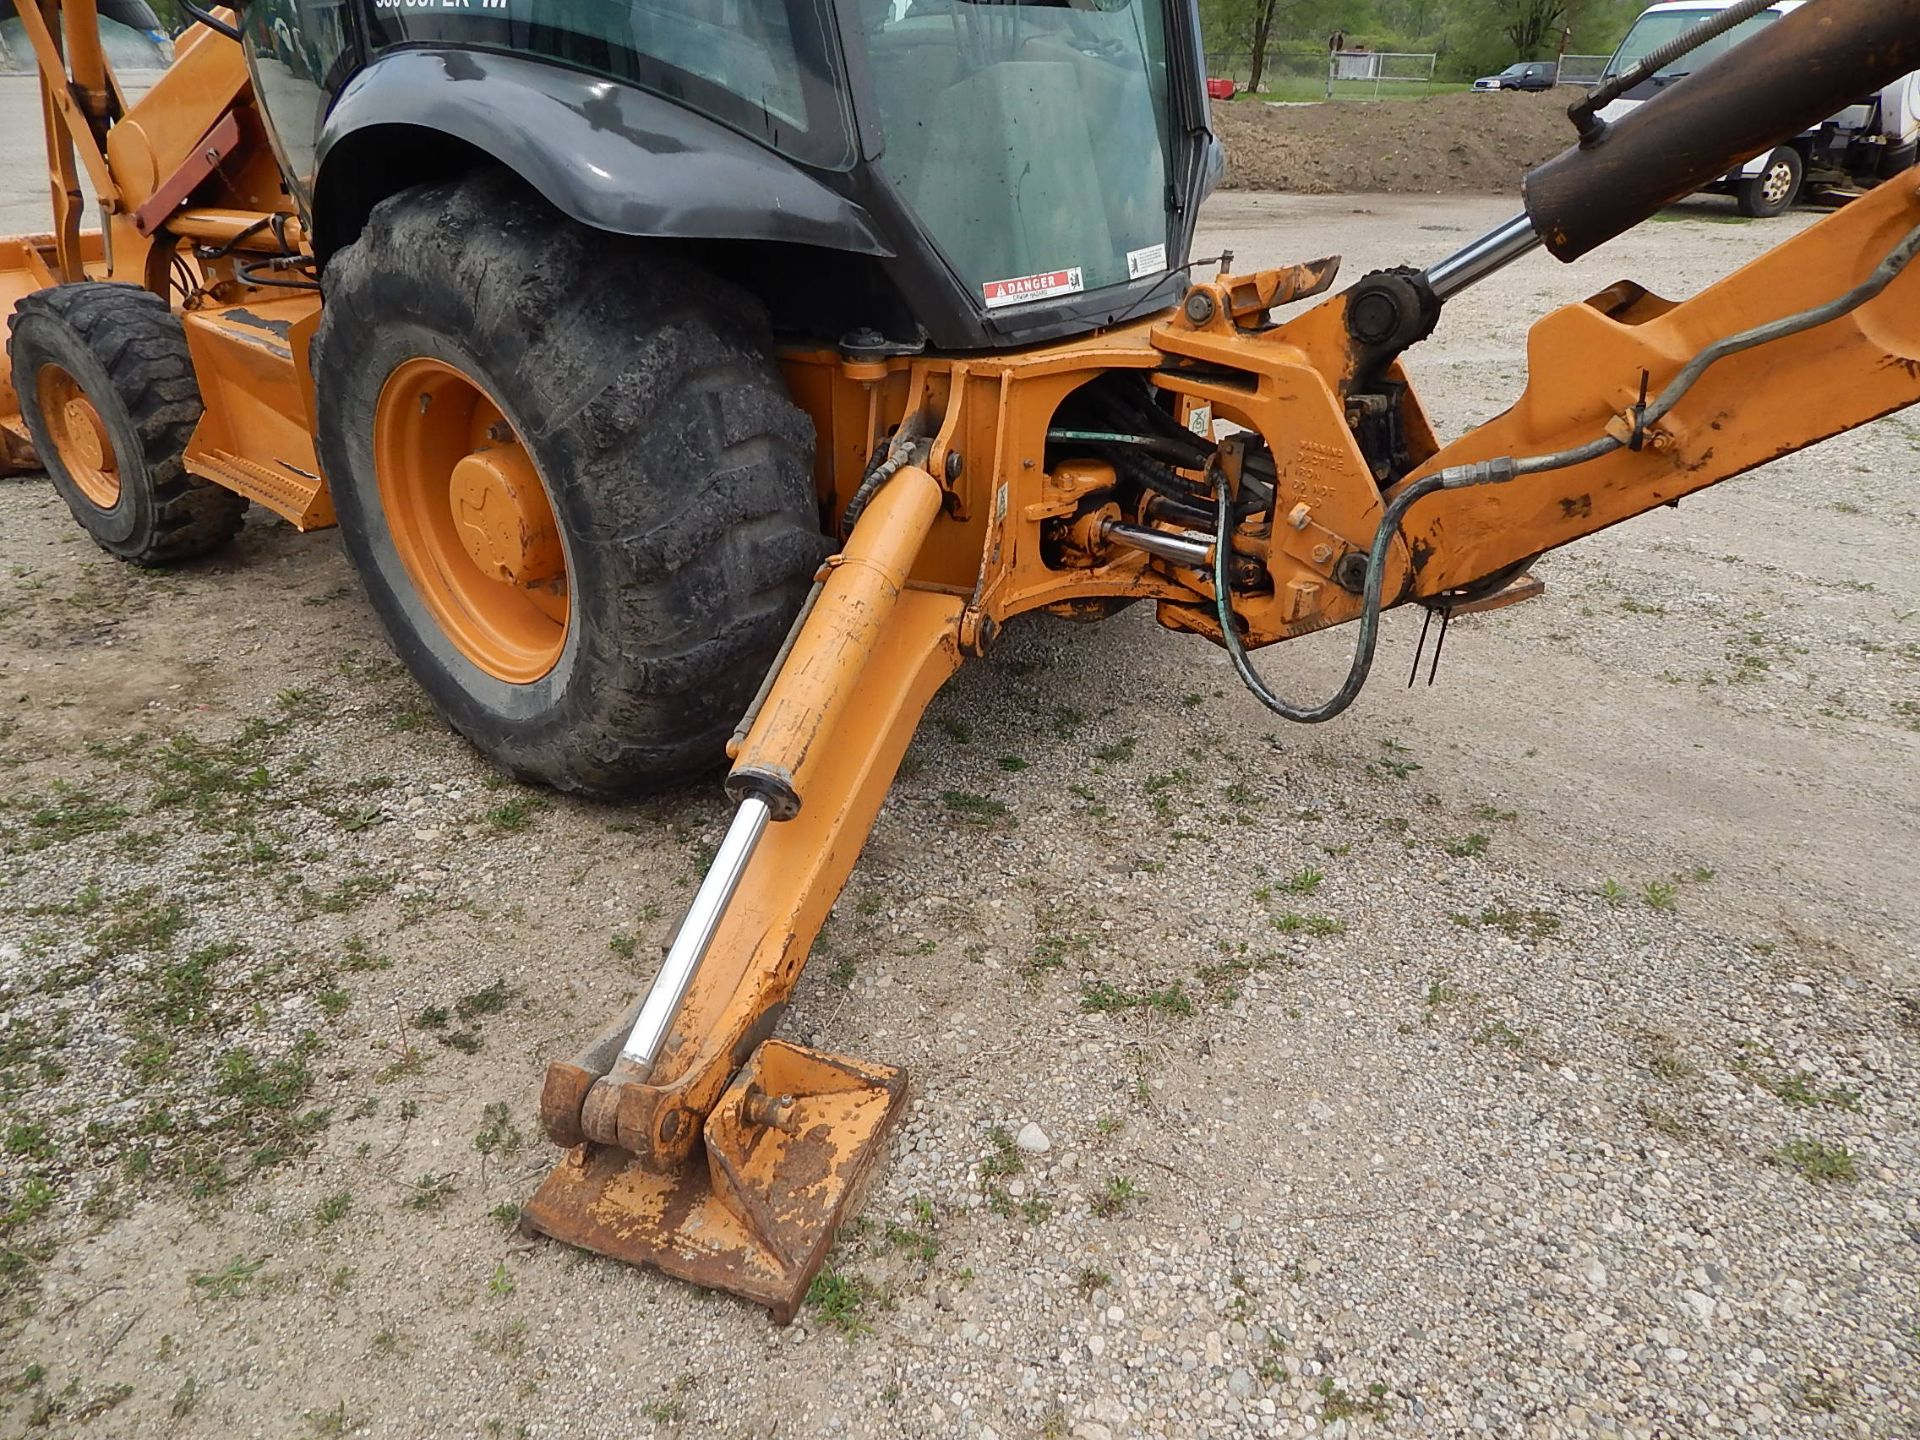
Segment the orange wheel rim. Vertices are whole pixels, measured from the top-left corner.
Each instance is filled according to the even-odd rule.
[[[60,465],[85,498],[99,509],[110,510],[117,504],[122,489],[117,456],[102,418],[77,381],[68,371],[49,363],[39,370],[36,389],[39,407]]]
[[[544,484],[517,432],[485,390],[458,369],[438,360],[415,357],[389,374],[376,404],[373,443],[377,487],[395,550],[415,589],[449,639],[477,668],[508,683],[530,683],[549,673],[562,655],[570,616],[567,559]]]

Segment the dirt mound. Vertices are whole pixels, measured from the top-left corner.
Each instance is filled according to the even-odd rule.
[[[1222,188],[1296,192],[1491,193],[1512,191],[1525,171],[1569,145],[1575,136],[1565,114],[1572,91],[1534,94],[1457,92],[1424,99],[1289,105],[1242,99],[1212,106],[1213,124],[1225,147],[1227,166]]]

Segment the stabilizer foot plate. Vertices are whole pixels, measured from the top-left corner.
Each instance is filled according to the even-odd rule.
[[[590,1144],[574,1148],[546,1179],[522,1214],[527,1228],[586,1249],[767,1305],[779,1325],[791,1322],[905,1097],[906,1072],[769,1039],[756,1049],[709,1115],[704,1129],[705,1156],[672,1173],[656,1172],[618,1148]]]

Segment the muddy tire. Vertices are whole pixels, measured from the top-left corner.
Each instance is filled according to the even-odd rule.
[[[47,288],[22,298],[10,319],[9,354],[22,416],[41,462],[74,516],[102,548],[137,565],[158,566],[199,557],[227,543],[239,530],[248,501],[235,493],[186,472],[181,457],[204,409],[181,323],[160,296],[130,284],[84,282]]]
[[[1736,193],[1738,209],[1744,215],[1757,218],[1768,218],[1785,212],[1798,197],[1804,177],[1804,164],[1798,152],[1790,146],[1780,146],[1771,153],[1760,173],[1739,182]]]
[[[812,479],[812,423],[788,398],[773,362],[767,318],[752,297],[667,254],[572,224],[503,172],[409,190],[377,206],[362,236],[327,266],[323,318],[312,352],[321,413],[319,447],[348,551],[397,652],[451,725],[514,776],[585,794],[615,798],[683,782],[723,763],[725,739],[757,687],[826,552]]]

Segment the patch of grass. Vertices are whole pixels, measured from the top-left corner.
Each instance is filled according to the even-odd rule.
[[[1459,838],[1443,842],[1443,848],[1446,854],[1454,858],[1468,858],[1485,854],[1490,844],[1490,837],[1483,833],[1475,832]]]
[[[1281,887],[1289,893],[1299,895],[1310,895],[1317,891],[1324,879],[1322,871],[1309,867],[1305,867],[1282,880]]]
[[[974,733],[972,724],[962,717],[943,715],[936,717],[935,722],[939,729],[957,744],[965,745],[971,743]]]
[[[145,887],[122,898],[116,905],[116,917],[95,930],[90,938],[102,957],[114,957],[132,952],[164,949],[190,923],[186,908],[177,900],[156,900],[154,887]]]
[[[858,1275],[844,1274],[830,1268],[822,1270],[809,1287],[804,1303],[822,1325],[835,1329],[849,1337],[872,1333],[872,1327],[861,1315],[870,1292],[867,1283]]]
[[[1092,937],[1082,934],[1043,933],[1037,936],[1027,958],[1024,971],[1032,978],[1047,972],[1064,968],[1072,960],[1083,960],[1092,949]]]
[[[324,1198],[316,1207],[314,1214],[316,1224],[322,1228],[330,1227],[346,1217],[352,1206],[352,1195],[344,1191]]]
[[[1516,1051],[1524,1047],[1524,1035],[1514,1030],[1505,1020],[1496,1018],[1479,1028],[1471,1038],[1474,1045],[1493,1046]]]
[[[7,1154],[34,1160],[51,1160],[55,1153],[55,1147],[43,1124],[16,1122],[7,1128],[4,1140],[4,1147]]]
[[[1388,1386],[1377,1382],[1371,1384],[1363,1396],[1337,1387],[1330,1376],[1320,1382],[1319,1393],[1322,1399],[1321,1415],[1324,1422],[1360,1419],[1383,1421],[1389,1418]]]
[[[97,798],[92,792],[61,782],[55,782],[48,797],[40,804],[28,810],[23,840],[18,848],[34,851],[88,836],[109,832],[119,827],[128,816],[127,810],[119,804]]]
[[[1083,1266],[1073,1276],[1073,1287],[1082,1300],[1090,1300],[1097,1291],[1108,1288],[1113,1281],[1110,1272],[1089,1266]]]
[[[1521,910],[1502,905],[1484,907],[1476,923],[1484,927],[1497,929],[1511,938],[1541,939],[1556,933],[1560,927],[1560,918],[1553,912],[1537,908]]]
[[[517,992],[502,980],[497,980],[484,987],[456,999],[454,1010],[457,1018],[466,1021],[499,1013],[505,1010]]]
[[[1671,882],[1654,880],[1646,882],[1641,891],[1643,901],[1650,908],[1661,911],[1670,912],[1676,908],[1678,886]]]
[[[425,1172],[412,1183],[409,1194],[404,1203],[408,1209],[429,1212],[437,1212],[447,1204],[455,1192],[455,1181],[452,1174]]]
[[[343,969],[357,973],[379,971],[392,968],[393,962],[390,958],[373,954],[364,939],[357,936],[346,939],[344,947]]]
[[[509,1108],[504,1102],[494,1102],[484,1107],[482,1126],[473,1139],[473,1147],[485,1157],[495,1154],[510,1155],[519,1149],[523,1142],[523,1135],[511,1122]]]
[[[18,1190],[8,1194],[0,1193],[0,1233],[35,1220],[50,1211],[56,1193],[48,1180],[36,1175],[28,1175],[21,1183]]]
[[[991,797],[960,790],[943,791],[941,798],[947,811],[962,823],[980,826],[992,825],[1008,817],[1008,808],[1005,803]]]
[[[884,1234],[887,1244],[893,1248],[911,1253],[924,1262],[931,1262],[939,1254],[939,1244],[935,1228],[936,1213],[932,1202],[917,1195],[910,1201],[914,1222],[912,1226],[890,1221],[885,1226]]]
[[[1344,922],[1322,915],[1305,915],[1290,911],[1269,920],[1272,928],[1284,934],[1304,934],[1316,937],[1324,937],[1343,933],[1347,928]]]
[[[989,1142],[992,1147],[992,1153],[980,1163],[981,1175],[992,1178],[999,1178],[1020,1174],[1024,1168],[1024,1161],[1013,1135],[1002,1126],[994,1126],[988,1133]]]
[[[534,795],[515,796],[488,810],[483,817],[484,823],[498,833],[517,833],[530,827],[538,816],[549,806],[545,797]]]
[[[249,1292],[258,1273],[264,1265],[266,1256],[250,1260],[243,1255],[235,1257],[220,1270],[200,1273],[191,1277],[191,1287],[202,1296],[212,1299],[236,1299]]]
[[[302,1414],[311,1434],[324,1437],[345,1436],[359,1426],[350,1416],[346,1402],[343,1398],[337,1406],[327,1410],[309,1410]]]
[[[1020,756],[1008,754],[998,757],[996,763],[999,769],[1007,773],[1018,773],[1028,768],[1028,762]]]
[[[1859,1179],[1856,1158],[1843,1145],[1830,1146],[1818,1140],[1793,1140],[1784,1144],[1774,1152],[1774,1160],[1795,1170],[1810,1181],[1832,1183],[1849,1183]]]
[[[1805,1075],[1798,1072],[1777,1072],[1766,1069],[1751,1057],[1742,1056],[1735,1059],[1729,1068],[1736,1074],[1773,1095],[1787,1105],[1802,1108],[1831,1108],[1858,1113],[1861,1108],[1859,1092],[1844,1087],[1828,1090],[1817,1089]]]
[[[1193,999],[1178,980],[1173,985],[1140,992],[1131,992],[1104,981],[1091,981],[1082,986],[1081,1009],[1089,1013],[1114,1013],[1127,1010],[1146,1009],[1169,1015],[1190,1016],[1196,1012]]]
[[[1103,1218],[1113,1218],[1125,1213],[1144,1194],[1129,1177],[1113,1176],[1108,1178],[1104,1186],[1091,1200],[1090,1207],[1094,1214]]]
[[[506,1267],[504,1260],[497,1262],[496,1267],[488,1282],[487,1288],[489,1293],[497,1298],[504,1298],[511,1295],[517,1287]]]
[[[1127,734],[1108,745],[1094,749],[1093,756],[1095,760],[1104,764],[1117,764],[1129,761],[1135,756],[1139,739],[1135,735]]]

